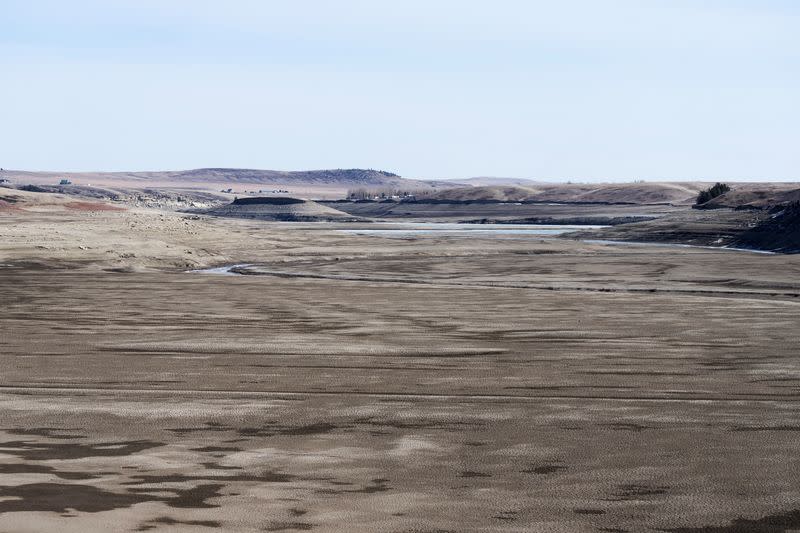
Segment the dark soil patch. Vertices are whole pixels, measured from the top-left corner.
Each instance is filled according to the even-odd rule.
[[[10,454],[26,460],[77,459],[89,457],[114,456],[123,456],[132,455],[144,450],[165,445],[164,443],[144,440],[139,441],[117,442],[109,442],[93,444],[63,443],[48,443],[21,441],[13,441],[0,443],[0,453]]]
[[[284,483],[293,481],[297,477],[293,475],[279,472],[266,471],[259,474],[245,474],[245,473],[230,475],[188,475],[180,474],[158,475],[149,475],[145,474],[132,476],[133,481],[122,483],[125,485],[145,485],[169,483],[180,483],[196,481],[250,482],[279,483]]]
[[[80,512],[99,512],[129,507],[135,504],[150,501],[161,501],[161,498],[142,494],[116,493],[87,485],[69,485],[53,483],[37,483],[6,487],[0,487],[0,496],[16,498],[0,501],[0,512],[45,511],[62,513],[70,509],[74,509]]]
[[[567,469],[567,467],[561,465],[555,464],[547,464],[545,465],[536,466],[532,465],[528,468],[521,471],[523,473],[541,475],[547,475],[557,473]]]
[[[299,426],[283,426],[275,424],[261,427],[251,427],[241,428],[236,430],[239,435],[251,437],[268,437],[277,435],[294,436],[299,436],[321,434],[328,433],[338,428],[336,425],[323,422]]]
[[[271,522],[264,530],[269,532],[284,531],[305,531],[313,529],[315,525],[310,523],[304,522]]]
[[[195,448],[191,448],[190,451],[205,452],[236,452],[241,451],[241,448],[233,447],[211,446],[204,446],[206,447]]]
[[[742,518],[737,518],[727,525],[719,526],[707,526],[665,529],[660,530],[669,533],[786,533],[800,529],[800,509],[796,509],[785,513],[765,516],[761,518],[751,520]]]
[[[321,489],[315,492],[326,494],[335,494],[352,493],[350,494],[362,493],[367,494],[381,492],[390,490],[391,488],[387,485],[389,480],[384,478],[377,478],[372,480],[371,480],[369,484],[359,489],[344,489],[340,490],[328,489]],[[350,485],[350,483],[342,483],[332,482],[332,484]]]
[[[654,486],[638,484],[625,484],[617,487],[617,489],[612,498],[607,499],[607,501],[633,501],[666,494],[669,488],[665,486]]]
[[[475,471],[465,471],[461,472],[460,477],[465,478],[484,478],[493,477],[489,474]]]
[[[38,428],[22,428],[4,429],[5,432],[15,435],[33,435],[56,439],[68,440],[75,439],[87,438],[87,435],[71,434],[59,434],[59,432],[70,431],[79,428],[62,428],[40,427]]]
[[[84,480],[96,478],[98,476],[85,472],[70,472],[58,471],[52,467],[44,465],[22,463],[20,464],[0,464],[0,474],[47,474],[54,475],[62,479],[73,480]]]
[[[160,525],[184,525],[206,527],[212,527],[216,528],[221,527],[221,523],[213,520],[193,520],[183,521],[165,516],[153,519],[146,522],[137,528],[136,531],[146,531],[155,529]]]

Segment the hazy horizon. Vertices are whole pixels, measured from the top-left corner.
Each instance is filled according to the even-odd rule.
[[[0,7],[5,27],[0,39],[2,122],[0,129],[0,168],[61,172],[127,172],[213,168],[287,169],[378,168],[416,179],[464,179],[487,176],[546,181],[798,181],[800,105],[796,102],[800,81],[798,65],[800,6],[785,0],[712,0],[701,5],[690,0],[529,2],[520,0],[381,3],[356,0],[287,3],[235,0],[230,2],[133,0],[103,1],[7,0]]]
[[[747,183],[752,182],[775,183],[799,183],[800,179],[772,179],[768,178],[752,179],[733,179],[722,177],[672,177],[634,178],[626,179],[610,177],[590,179],[572,178],[547,178],[520,176],[502,176],[476,175],[452,177],[420,177],[397,174],[402,178],[429,181],[454,181],[478,179],[495,180],[516,180],[549,183],[572,183],[576,184],[654,182],[670,183],[691,182],[711,182],[720,181],[732,183]],[[398,174],[391,169],[383,168],[353,167],[346,169],[340,167],[334,168],[306,168],[288,169],[210,166],[212,167],[198,167],[175,169],[106,170],[69,170],[2,168],[6,172],[21,172],[62,174],[66,177],[82,174],[104,174],[108,173],[135,174],[167,172],[184,172],[204,169],[269,171],[284,172],[299,172],[354,169],[383,171]]]

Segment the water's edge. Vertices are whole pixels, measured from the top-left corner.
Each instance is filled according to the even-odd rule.
[[[627,246],[645,246],[677,248],[702,249],[716,251],[743,252],[770,255],[776,255],[776,252],[741,248],[708,246],[673,243],[630,242],[626,241],[601,240],[586,239],[578,241],[589,244],[596,244],[616,246],[618,245]],[[234,270],[257,266],[250,263],[240,263],[204,269],[197,269],[186,271],[190,273],[236,276],[245,274],[241,272],[235,272]]]
[[[234,269],[243,268],[249,267],[254,265],[247,263],[243,263],[241,264],[234,264],[222,266],[203,269],[197,269],[186,271],[189,273],[212,274],[217,275],[243,275],[238,272],[233,272]]]

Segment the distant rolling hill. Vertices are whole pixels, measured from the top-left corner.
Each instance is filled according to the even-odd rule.
[[[700,191],[709,187],[713,182],[648,182],[579,184],[567,183],[549,183],[501,178],[472,178],[467,180],[472,186],[451,188],[426,193],[423,197],[441,201],[483,201],[532,202],[598,203],[652,205],[657,204],[690,205],[694,203]],[[800,184],[775,182],[769,183],[731,183],[732,190],[708,202],[704,207],[709,208],[727,207],[732,208],[748,207],[761,209],[770,206],[800,201]]]
[[[218,192],[230,189],[233,194],[270,194],[276,191],[291,195],[319,199],[343,199],[348,191],[361,190],[370,193],[390,193],[396,190],[417,193],[418,199],[457,202],[471,201],[583,203],[652,205],[659,204],[692,205],[699,191],[713,184],[708,182],[556,183],[514,178],[477,177],[464,180],[424,180],[404,178],[394,173],[376,169],[337,169],[288,171],[230,168],[202,168],[193,170],[117,172],[41,172],[14,170],[0,170],[0,180],[7,179],[14,185],[52,186],[65,179],[78,186],[139,189],[158,188],[192,189]],[[733,190],[709,203],[708,207],[734,207],[747,205],[760,208],[775,204],[778,196],[783,202],[796,200],[798,184],[774,183],[731,183]]]
[[[52,185],[65,178],[78,185],[133,187],[174,187],[215,189],[232,188],[233,192],[256,191],[262,189],[283,189],[297,195],[333,198],[343,197],[349,189],[377,189],[432,190],[450,186],[446,181],[429,182],[404,178],[391,172],[369,169],[342,169],[287,171],[227,168],[202,168],[190,170],[170,171],[103,172],[39,172],[8,170],[0,171],[0,177],[17,184]]]
[[[531,183],[525,186],[509,185],[478,186],[446,189],[426,195],[426,198],[444,201],[483,201],[526,202],[606,203],[611,204],[689,204],[693,202],[699,191],[703,188],[703,184],[689,183],[656,183],[580,184]]]
[[[531,186],[540,183],[535,180],[523,178],[486,177],[474,177],[457,181],[466,186]]]

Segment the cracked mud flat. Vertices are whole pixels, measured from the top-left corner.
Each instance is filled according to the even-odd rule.
[[[417,531],[667,532],[688,533],[783,532],[800,529],[800,342],[800,266],[796,258],[728,252],[582,244],[557,240],[419,238],[404,240],[342,235],[322,227],[239,223],[223,236],[213,220],[201,256],[249,265],[250,276],[191,275],[182,271],[108,272],[91,265],[54,263],[34,250],[3,251],[0,272],[0,531]],[[191,241],[177,243],[185,249],[202,236],[206,222],[198,220]]]

